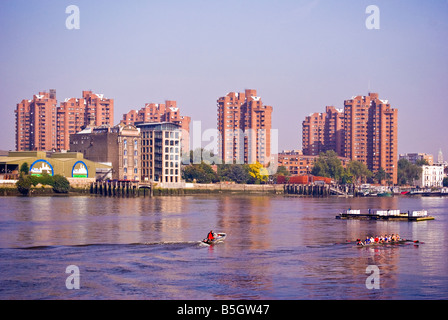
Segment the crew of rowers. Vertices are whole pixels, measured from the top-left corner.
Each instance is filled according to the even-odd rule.
[[[370,237],[366,237],[365,241],[363,243],[359,238],[357,244],[360,245],[372,244],[377,243],[384,243],[395,242],[400,241],[401,237],[397,234],[391,234],[393,235],[389,235]]]

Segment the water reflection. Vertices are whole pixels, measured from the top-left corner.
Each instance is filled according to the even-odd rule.
[[[270,197],[259,197],[255,196],[253,197],[240,199],[231,197],[220,197],[217,204],[217,226],[223,230],[229,230],[229,236],[234,237],[244,242],[244,248],[253,249],[269,249],[271,243],[268,230],[271,223],[271,217],[272,211]]]
[[[439,244],[446,242],[448,199],[394,198],[368,198],[352,199],[340,198],[320,199],[287,197],[219,195],[215,196],[199,196],[136,198],[63,197],[0,198],[2,213],[0,220],[0,248],[43,246],[53,246],[57,248],[54,253],[50,250],[31,259],[35,264],[50,265],[57,259],[69,258],[83,262],[83,267],[105,275],[91,281],[90,287],[123,297],[117,286],[121,283],[127,295],[143,289],[145,298],[214,298],[339,299],[381,299],[435,296],[447,298],[448,279],[446,271],[448,248]],[[437,220],[414,223],[383,221],[336,220],[338,212],[349,207],[365,210],[374,209],[428,210]],[[421,240],[423,245],[387,246],[372,248],[357,248],[352,241],[365,236],[398,233],[404,238]],[[210,247],[202,247],[198,243],[210,229],[226,232],[229,236],[224,243]],[[366,290],[366,269],[370,265],[377,265],[381,272],[381,290]],[[25,274],[24,267],[14,266],[15,258],[4,263],[11,266],[4,277],[14,277],[13,268],[19,268]],[[21,261],[28,260],[35,250],[17,250],[23,256]],[[103,244],[98,246],[77,247],[79,244]],[[66,265],[67,260],[59,260],[59,264]],[[66,252],[60,258],[58,249]]]

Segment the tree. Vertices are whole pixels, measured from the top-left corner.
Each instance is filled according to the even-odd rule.
[[[286,167],[282,165],[277,168],[277,172],[276,173],[280,175],[286,176],[290,176],[291,174]]]
[[[249,181],[250,177],[247,170],[240,164],[220,164],[222,165],[218,165],[218,176],[220,180],[226,180],[233,181],[237,183],[246,183]]]
[[[372,176],[372,173],[367,167],[364,163],[356,160],[351,160],[347,165],[347,171],[352,175],[354,184],[355,183],[361,183],[366,180]]]
[[[21,172],[19,176],[18,180],[16,183],[17,188],[19,192],[23,195],[28,195],[31,188],[32,182],[30,176]]]
[[[278,179],[280,176],[282,180],[281,181],[287,182],[289,181],[289,177],[291,174],[287,169],[285,166],[280,166],[277,168],[277,172],[273,175],[272,176],[273,182],[276,183],[278,182]]]
[[[187,166],[183,167],[182,174],[183,178],[188,182],[196,181],[198,183],[210,183],[219,181],[218,175],[214,171],[210,165],[203,162],[199,164],[191,164]]]
[[[445,177],[443,180],[443,185],[444,187],[448,187],[448,177]]]
[[[20,168],[19,172],[21,173],[25,173],[23,174],[27,175],[29,174],[29,166],[27,162],[24,162],[20,167]]]
[[[340,183],[343,184],[352,184],[353,182],[353,175],[348,169],[344,169],[344,170],[341,176]]]
[[[53,191],[57,193],[68,193],[70,189],[70,184],[69,182],[64,176],[60,175],[54,175],[53,178],[52,184],[51,184],[53,187]]]
[[[334,179],[338,181],[342,178],[344,170],[341,161],[338,157],[337,153],[333,150],[329,150],[324,153],[320,153],[319,157],[317,158],[311,171],[311,175],[312,174],[316,176],[329,177]]]
[[[264,166],[257,161],[255,164],[249,164],[249,175],[253,178],[255,179],[255,183],[266,182],[267,182],[268,178],[269,178],[269,174],[267,169],[263,167]]]
[[[428,159],[420,159],[418,160],[417,160],[415,164],[418,166],[420,166],[420,167],[424,165],[429,165],[428,161],[426,160]]]
[[[403,158],[398,161],[397,175],[398,181],[397,181],[399,185],[410,185],[414,183],[414,181],[420,179],[422,171],[422,168],[417,165],[413,164],[406,159]]]
[[[381,184],[383,180],[387,180],[391,178],[390,174],[385,171],[381,166],[380,168],[373,176],[374,179],[378,181],[379,184]]]

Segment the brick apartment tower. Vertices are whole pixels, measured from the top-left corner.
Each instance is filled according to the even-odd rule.
[[[96,94],[91,91],[82,91],[82,98],[69,98],[62,102],[57,109],[57,130],[58,134],[57,141],[57,150],[68,150],[70,146],[70,134],[74,134],[89,126],[95,126],[108,125],[113,126],[114,116],[114,100],[105,98],[103,94]]]
[[[308,116],[302,124],[302,145],[304,155],[317,155],[328,150],[334,150],[339,156],[363,162],[373,173],[382,168],[391,175],[393,183],[397,183],[397,163],[398,159],[397,148],[398,111],[390,106],[388,100],[380,100],[377,93],[369,93],[368,96],[356,96],[344,101],[344,107],[343,111],[328,106],[325,113],[315,113]]]
[[[135,110],[131,110],[127,113],[123,114],[123,118],[120,123],[127,125],[134,125],[137,123],[154,123],[167,122],[176,124],[181,127],[182,135],[182,148],[183,152],[189,152],[189,133],[191,118],[187,116],[181,116],[179,107],[177,107],[177,101],[167,100],[166,99],[165,104],[147,103],[144,107],[137,111]]]
[[[323,152],[330,150],[334,150],[339,155],[343,155],[344,145],[344,113],[342,109],[337,109],[332,106],[326,106],[326,113],[313,113],[306,117],[302,124],[302,137],[303,155],[315,156]]]
[[[217,100],[218,114],[218,129],[220,133],[220,140],[218,145],[219,151],[219,155],[225,163],[254,163],[257,161],[265,165],[269,163],[271,154],[271,117],[273,109],[272,106],[264,106],[256,90],[246,89],[244,93],[231,92]]]
[[[345,157],[365,163],[371,172],[375,172],[382,168],[391,176],[393,183],[397,183],[398,140],[397,136],[398,126],[398,110],[391,107],[388,100],[379,99],[378,93],[369,93],[369,96],[356,96],[344,101],[344,121],[345,143],[344,149]]]
[[[57,137],[56,124],[56,112],[57,105],[56,94],[56,90],[51,89],[49,93],[45,92],[40,92],[30,100],[22,100],[17,106],[15,111],[16,121],[16,151],[43,151],[57,149],[56,135]]]

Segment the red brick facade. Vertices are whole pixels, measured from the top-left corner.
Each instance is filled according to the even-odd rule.
[[[135,110],[131,110],[127,113],[123,114],[123,118],[120,123],[128,125],[134,125],[137,123],[151,123],[168,122],[176,124],[180,126],[182,131],[182,150],[187,151],[189,150],[189,135],[191,118],[188,116],[181,116],[179,107],[177,107],[177,101],[167,100],[166,99],[165,104],[147,103],[144,107],[137,111]]]
[[[257,161],[263,164],[269,163],[271,154],[271,119],[273,107],[263,105],[261,98],[257,95],[257,91],[252,89],[246,89],[244,93],[231,92],[217,100],[218,116],[218,129],[220,133],[219,150],[219,155],[225,163],[254,163]]]
[[[382,168],[390,174],[393,182],[397,183],[397,163],[398,159],[397,146],[398,113],[397,109],[392,108],[387,100],[381,100],[377,93],[369,93],[368,96],[356,96],[344,101],[344,111],[339,111],[332,107],[327,107],[326,113],[319,114],[315,113],[306,118],[302,125],[302,145],[305,155],[315,155],[328,150],[334,150],[340,156],[365,163],[371,172],[375,172]]]
[[[105,99],[102,94],[95,94],[90,91],[82,91],[83,98],[73,98],[67,99],[57,107],[56,92],[54,89],[49,92],[41,92],[37,95],[34,95],[32,100],[24,100],[16,106],[16,151],[25,151],[29,150],[34,151],[69,150],[69,136],[80,131],[85,127],[90,124],[98,126],[104,124],[113,125],[113,99]]]
[[[108,125],[112,127],[114,118],[113,114],[114,106],[114,100],[105,98],[102,94],[96,94],[91,91],[82,91],[82,98],[70,98],[61,103],[57,110],[57,129],[58,133],[57,142],[57,150],[68,150],[70,145],[70,134],[74,134],[80,131],[87,126],[95,126]]]
[[[40,92],[30,100],[22,100],[17,106],[15,111],[16,119],[16,151],[35,151],[52,150],[57,148],[56,135],[57,137],[56,124],[56,113],[57,103],[55,90],[50,90],[50,92]]]

